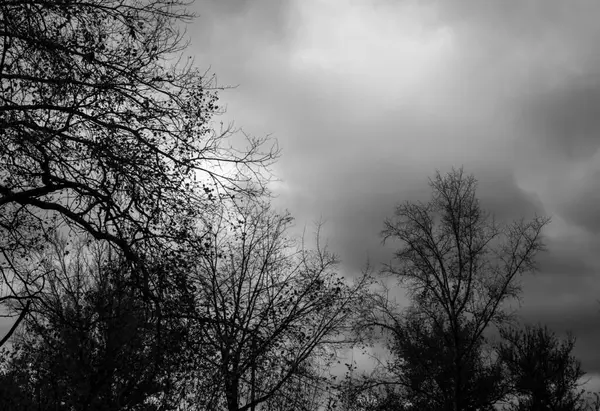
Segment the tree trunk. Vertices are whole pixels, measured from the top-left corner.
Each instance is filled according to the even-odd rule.
[[[227,401],[228,411],[238,411],[239,409],[238,398],[239,382],[237,378],[233,377],[234,378],[229,378],[226,382],[226,397]]]

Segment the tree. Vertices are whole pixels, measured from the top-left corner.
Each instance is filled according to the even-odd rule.
[[[92,0],[84,2],[65,0],[5,0],[0,6],[0,247],[2,253],[0,267],[5,287],[14,280],[13,266],[52,236],[52,232],[66,225],[79,232],[86,232],[121,249],[128,261],[140,265],[141,249],[171,246],[184,237],[189,220],[239,193],[254,194],[264,192],[265,169],[277,155],[277,149],[264,146],[265,139],[248,138],[246,147],[229,143],[230,129],[215,130],[211,118],[220,112],[213,78],[177,58],[186,47],[180,26],[192,17],[185,9],[186,0]],[[21,300],[23,309],[30,296],[5,292],[0,303]]]
[[[534,256],[543,249],[540,232],[550,219],[537,217],[530,221],[521,220],[507,225],[500,225],[482,209],[476,195],[476,181],[474,177],[464,175],[462,169],[454,169],[444,177],[438,172],[430,182],[433,194],[429,203],[403,203],[396,208],[395,217],[385,221],[384,238],[400,240],[403,244],[395,254],[395,264],[386,265],[384,273],[398,279],[406,288],[412,304],[405,317],[383,295],[375,296],[368,324],[378,326],[390,334],[392,351],[398,356],[396,364],[391,365],[393,379],[407,389],[407,395],[418,400],[427,397],[436,409],[459,411],[464,410],[488,409],[503,392],[497,392],[498,383],[493,381],[498,375],[492,362],[485,359],[482,349],[486,346],[484,332],[489,326],[504,324],[508,317],[501,304],[508,299],[519,295],[518,276],[535,268]]]
[[[406,396],[401,387],[399,389],[398,385],[382,383],[372,376],[367,377],[364,373],[362,380],[357,380],[351,372],[346,374],[344,383],[337,387],[337,403],[335,408],[345,411],[404,411],[411,410],[412,404],[407,402]]]
[[[414,311],[408,311],[402,325],[397,329],[390,350],[397,360],[391,367],[395,376],[405,388],[405,396],[415,409],[428,410],[451,409],[457,382],[460,380],[461,406],[463,410],[494,410],[493,404],[502,399],[506,392],[504,377],[501,366],[492,359],[491,352],[486,349],[484,337],[480,337],[461,357],[460,367],[454,368],[448,365],[454,363],[454,350],[451,341],[452,336],[450,328],[439,329],[425,317]],[[458,335],[462,339],[469,339],[472,331],[467,324],[461,324]]]
[[[52,247],[37,258],[36,263],[45,267],[45,281],[31,307],[4,363],[4,372],[0,373],[0,408],[18,411],[41,409],[72,410],[133,410],[174,409],[179,397],[175,383],[186,361],[181,354],[185,341],[186,329],[184,322],[166,321],[158,315],[170,313],[169,305],[186,303],[175,294],[161,300],[163,310],[158,311],[154,304],[145,303],[139,295],[140,291],[131,287],[129,266],[104,243],[79,241],[71,245],[63,238],[55,238],[51,243]]]
[[[582,391],[578,390],[580,378],[585,374],[582,370],[580,363],[572,354],[575,342],[575,338],[571,335],[561,341],[548,327],[537,326],[527,326],[523,329],[504,329],[501,334],[503,339],[498,350],[500,360],[508,370],[513,394],[517,397],[517,402],[511,409],[522,411],[548,409],[558,411],[577,411],[586,409],[585,399]]]
[[[316,250],[309,250],[286,237],[292,220],[288,214],[278,215],[266,204],[246,203],[227,215],[216,216],[209,224],[212,228],[211,235],[202,237],[190,257],[195,261],[193,287],[197,290],[196,309],[192,316],[194,325],[191,332],[197,344],[197,373],[205,379],[195,379],[190,402],[199,404],[198,395],[212,401],[211,406],[219,404],[231,411],[255,410],[259,406],[270,407],[277,403],[298,404],[292,390],[295,385],[307,387],[320,384],[319,367],[335,357],[336,347],[342,346],[345,331],[356,307],[360,303],[367,278],[361,278],[352,286],[335,272],[337,260],[317,241]],[[214,398],[207,393],[216,393]]]
[[[325,376],[318,373],[322,367],[315,362],[310,360],[303,364],[301,370],[291,377],[278,389],[276,393],[257,407],[262,411],[278,411],[282,410],[299,411],[319,411],[324,409],[330,396],[331,386],[328,384]]]

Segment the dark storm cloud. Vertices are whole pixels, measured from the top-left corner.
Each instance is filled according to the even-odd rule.
[[[581,178],[580,184],[571,191],[571,199],[564,204],[561,208],[561,213],[567,221],[590,231],[595,234],[600,234],[600,169]]]
[[[369,258],[373,264],[388,260],[396,243],[381,247],[380,233],[384,218],[392,215],[397,202],[430,199],[427,177],[462,165],[479,180],[478,192],[483,206],[503,221],[540,214],[553,215],[553,223],[547,228],[548,252],[540,257],[540,272],[524,280],[523,309],[531,320],[549,321],[559,327],[572,322],[583,348],[599,343],[600,336],[586,329],[598,328],[593,300],[600,295],[599,283],[600,179],[600,54],[596,39],[600,39],[600,1],[527,0],[511,2],[496,0],[419,1],[364,0],[214,1],[201,1],[197,7],[201,17],[190,32],[198,63],[211,65],[222,84],[240,84],[238,88],[221,94],[230,111],[223,119],[233,119],[249,133],[259,135],[274,133],[284,151],[275,171],[282,181],[275,185],[278,206],[289,208],[297,218],[299,229],[322,217],[331,249],[341,256],[344,271],[355,275]],[[591,349],[581,348],[585,367],[599,371],[598,358]]]
[[[596,73],[597,81],[592,81],[588,78],[576,79],[549,90],[525,98],[521,120],[528,132],[529,141],[522,143],[530,147],[524,151],[529,155],[537,152],[538,157],[547,159],[538,163],[537,170],[532,170],[533,173],[545,174],[550,188],[555,213],[569,223],[597,234],[600,230],[600,187],[599,182],[600,173],[600,66]]]
[[[540,143],[550,150],[554,150],[574,161],[581,160],[587,160],[594,155],[600,146],[600,72],[597,81],[576,80],[553,90],[546,90],[532,97],[529,107],[525,106],[523,113],[524,121],[529,123],[537,135]]]
[[[590,374],[600,374],[600,358],[597,353],[598,347],[598,341],[600,341],[600,304],[595,301],[587,301],[586,303],[580,302],[572,302],[558,306],[546,306],[535,309],[530,309],[524,308],[521,312],[520,317],[524,323],[533,324],[544,324],[563,338],[570,332],[576,339],[574,354],[582,363],[584,370]]]
[[[514,120],[514,131],[517,139],[515,156],[520,177],[542,197],[547,210],[570,223],[598,234],[600,201],[597,191],[600,137],[600,61],[596,39],[600,38],[600,30],[595,18],[600,12],[600,3],[595,1],[574,1],[570,2],[531,0],[516,5],[495,1],[438,2],[441,19],[449,22],[464,39],[471,38],[468,55],[465,60],[482,71],[479,79],[506,83],[504,113]],[[485,72],[491,72],[493,77],[486,76]]]
[[[521,218],[531,218],[535,216],[548,215],[542,202],[535,192],[529,192],[519,187],[517,180],[511,170],[484,169],[486,168],[472,171],[478,180],[478,195],[481,201],[482,207],[492,213],[497,220],[502,222],[506,222]]]
[[[594,236],[579,234],[547,239],[548,251],[539,256],[539,272],[524,277],[524,293],[519,313],[525,322],[546,324],[553,330],[561,334],[571,331],[577,339],[575,354],[580,358],[586,371],[595,374],[600,374],[600,358],[597,352],[597,348],[600,341],[600,282],[597,277],[600,270],[600,262],[596,254],[600,247],[600,239]]]
[[[600,268],[600,263],[594,252],[600,247],[600,239],[581,235],[575,236],[565,235],[557,238],[546,238],[547,251],[540,256],[539,263],[539,275],[543,278],[549,278],[558,289],[562,288],[560,281],[561,278],[573,284],[573,282],[594,280],[597,275]]]

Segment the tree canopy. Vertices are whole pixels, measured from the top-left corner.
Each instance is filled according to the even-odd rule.
[[[519,275],[535,269],[535,255],[544,248],[540,233],[550,219],[537,217],[529,221],[522,220],[502,225],[482,208],[476,196],[476,179],[464,174],[463,169],[454,169],[445,175],[437,174],[430,181],[432,199],[426,203],[405,202],[397,206],[394,217],[385,221],[384,239],[400,240],[400,247],[395,254],[395,262],[384,267],[383,273],[398,280],[408,292],[411,304],[404,312],[388,301],[386,295],[376,294],[373,298],[373,305],[367,313],[364,325],[379,327],[391,337],[390,348],[396,359],[389,366],[393,381],[402,386],[417,409],[458,410],[488,409],[505,396],[501,368],[485,349],[485,332],[489,327],[505,324],[508,319],[502,303],[519,295]]]
[[[68,227],[78,233],[87,233],[120,249],[131,263],[141,264],[148,247],[171,247],[184,238],[194,220],[237,194],[257,195],[263,192],[268,178],[268,167],[277,155],[277,148],[265,144],[267,139],[249,137],[245,144],[232,144],[230,128],[218,130],[210,119],[219,112],[214,79],[188,62],[179,60],[185,47],[182,25],[192,17],[181,0],[94,0],[83,2],[48,0],[9,1],[0,6],[0,232],[2,255],[0,266],[5,288],[14,282],[15,268],[34,249],[41,247],[54,231]],[[31,297],[13,289],[2,296],[2,301],[21,299],[21,307]]]

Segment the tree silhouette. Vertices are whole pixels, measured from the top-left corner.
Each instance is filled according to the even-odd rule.
[[[192,282],[197,292],[196,309],[192,317],[196,326],[192,329],[198,348],[198,373],[205,377],[205,386],[200,390],[206,400],[209,392],[220,393],[214,400],[231,411],[258,410],[260,405],[271,406],[279,401],[291,405],[293,397],[291,390],[296,384],[306,387],[320,383],[317,364],[332,359],[345,337],[343,333],[350,325],[349,321],[364,294],[366,278],[358,279],[354,285],[350,285],[336,273],[336,258],[317,242],[316,250],[309,250],[286,236],[292,220],[288,214],[278,215],[266,204],[244,203],[227,215],[217,216],[211,221],[211,236],[203,236],[191,257],[195,262]],[[198,397],[192,397],[192,402],[198,403]]]
[[[121,249],[129,261],[138,264],[142,248],[169,247],[184,236],[186,221],[215,207],[215,203],[239,193],[256,194],[264,191],[265,169],[277,155],[277,149],[264,146],[265,139],[248,138],[246,146],[232,146],[228,141],[230,129],[215,130],[210,118],[219,111],[213,78],[177,58],[186,47],[180,26],[191,19],[184,0],[93,0],[82,2],[55,0],[6,0],[0,6],[0,240],[2,280],[5,286],[15,281],[13,268],[34,249],[41,247],[52,232],[65,225],[78,232],[86,232]],[[1,297],[3,302],[20,300],[22,310],[30,298],[11,288]]]
[[[527,326],[523,329],[508,329],[502,330],[503,340],[499,347],[498,353],[501,361],[508,369],[512,391],[517,399],[517,403],[511,409],[522,411],[549,409],[559,411],[577,411],[587,409],[585,403],[582,391],[578,390],[580,377],[584,375],[580,363],[572,354],[575,342],[575,338],[570,334],[567,339],[560,340],[555,333],[545,327],[539,326]]]
[[[174,321],[172,315],[167,322],[158,315],[169,313],[169,304],[182,304],[182,299],[174,296],[162,299],[163,309],[158,312],[155,305],[145,302],[129,281],[131,274],[123,258],[106,246],[80,241],[69,245],[65,239],[56,238],[52,242],[52,247],[37,259],[37,263],[44,266],[49,273],[18,334],[9,357],[5,359],[5,368],[0,386],[0,408],[15,410],[42,409],[77,410],[134,410],[171,409],[178,400],[175,380],[185,360],[180,354],[186,340],[185,323]]]
[[[403,244],[395,255],[395,264],[386,266],[384,272],[400,281],[408,290],[412,305],[404,316],[383,294],[375,295],[364,325],[379,326],[391,337],[390,346],[398,361],[391,365],[392,379],[406,388],[408,398],[423,407],[426,399],[428,409],[450,410],[455,411],[464,410],[487,409],[503,395],[496,366],[482,350],[485,346],[484,331],[491,325],[502,325],[507,319],[507,315],[502,309],[502,302],[518,295],[518,276],[535,268],[534,257],[543,247],[540,237],[541,231],[550,219],[537,217],[527,222],[522,220],[506,225],[497,224],[481,207],[475,195],[476,181],[473,177],[464,175],[462,169],[454,169],[444,177],[438,172],[430,182],[433,193],[431,201],[425,204],[407,202],[397,206],[394,218],[385,221],[384,239],[397,239]]]

